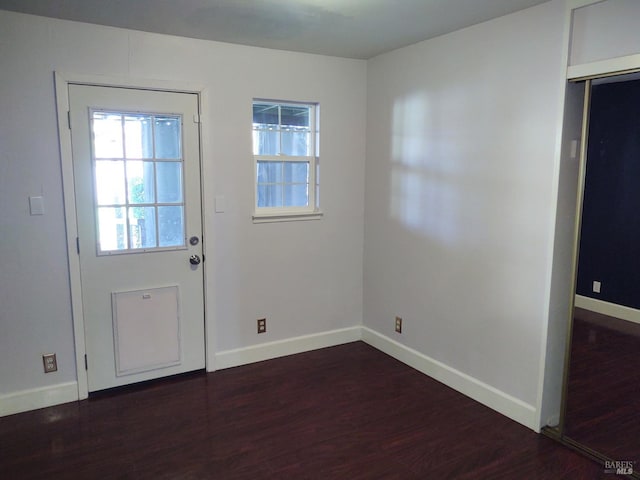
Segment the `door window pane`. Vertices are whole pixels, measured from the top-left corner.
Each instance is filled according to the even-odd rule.
[[[130,204],[151,203],[155,203],[154,168],[154,162],[128,161],[126,169],[127,170],[128,200]]]
[[[101,251],[107,251],[124,250],[128,248],[127,243],[127,236],[126,219],[124,213],[125,208],[119,207],[99,207],[97,212],[98,220],[99,246]]]
[[[155,117],[155,158],[162,159],[181,159],[181,117],[169,116]]]
[[[134,249],[145,248],[153,248],[157,246],[156,237],[156,225],[155,207],[129,207],[129,214],[130,236],[130,248]]]
[[[124,162],[120,161],[103,160],[95,162],[95,178],[97,205],[112,205],[123,204],[125,201],[125,187]]]
[[[157,162],[156,165],[158,203],[179,203],[183,201],[183,195],[182,188],[183,184],[182,177],[182,162]]]
[[[159,235],[159,247],[179,246],[184,245],[184,219],[183,208],[180,206],[159,206],[158,209]]]
[[[102,112],[94,112],[92,119],[93,137],[94,145],[94,154],[95,158],[123,158],[123,153],[122,116],[119,114],[113,114]]]
[[[126,158],[133,159],[153,159],[153,136],[152,117],[145,115],[128,115],[124,117],[124,130]]]

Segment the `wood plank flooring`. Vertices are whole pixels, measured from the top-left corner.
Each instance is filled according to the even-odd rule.
[[[0,478],[5,479],[335,479],[439,479],[615,479],[615,475],[604,474],[603,467],[548,438],[524,427],[433,380],[361,342],[334,347],[216,372],[172,379],[98,398],[0,418]]]
[[[636,470],[640,469],[640,325],[576,308],[574,316],[573,334],[564,435],[615,460],[622,461],[635,461]]]

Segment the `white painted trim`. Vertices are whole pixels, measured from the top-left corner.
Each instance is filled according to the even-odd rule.
[[[548,401],[545,396],[545,381],[548,375],[562,375],[564,364],[559,364],[548,365],[549,362],[553,362],[553,358],[549,356],[549,339],[550,323],[553,319],[551,315],[552,307],[552,290],[554,270],[554,256],[556,237],[556,220],[558,212],[558,197],[560,189],[560,176],[563,148],[563,131],[567,90],[567,82],[563,81],[560,87],[560,93],[556,113],[556,135],[554,151],[554,159],[553,178],[551,198],[552,211],[549,217],[549,232],[548,242],[550,254],[546,272],[546,279],[544,309],[542,314],[544,319],[540,339],[540,348],[538,386],[536,402],[536,415],[535,426],[536,431],[547,424],[547,419],[540,418],[545,410],[549,408]],[[572,20],[573,4],[565,6],[562,40],[562,51],[560,61],[558,65],[560,77],[564,76],[569,61]],[[554,409],[553,417],[560,416],[559,406],[550,408]]]
[[[65,217],[71,298],[75,351],[77,386],[77,399],[88,399],[88,381],[87,372],[84,368],[85,363],[84,358],[86,351],[84,321],[82,305],[82,291],[79,254],[77,254],[76,239],[78,233],[75,203],[75,194],[72,152],[71,133],[68,122],[69,103],[68,90],[69,79],[59,72],[55,72],[55,83],[57,114],[63,187],[63,197]]]
[[[205,179],[216,178],[214,161],[205,161],[209,158],[210,152],[214,151],[211,145],[210,129],[211,119],[208,107],[210,104],[208,88],[201,88],[198,105],[200,117],[199,129],[200,135],[201,206],[202,216],[202,245],[203,261],[202,265],[204,277],[205,344],[205,355],[206,371],[211,372],[216,370],[215,356],[216,334],[215,309],[215,274],[216,268],[214,250],[215,237],[213,229],[209,229],[209,218],[207,205],[215,205],[215,198],[216,192],[205,188]]]
[[[76,248],[76,238],[78,234],[76,215],[71,132],[68,126],[69,99],[68,90],[70,84],[76,84],[160,90],[183,93],[190,93],[198,95],[198,103],[201,119],[200,126],[201,198],[203,217],[202,225],[204,237],[205,233],[203,168],[204,164],[203,149],[209,146],[208,139],[202,126],[205,87],[201,85],[171,81],[114,76],[92,75],[60,72],[54,72],[58,126],[63,186],[63,195],[67,241],[67,250],[70,275],[71,297],[76,364],[77,384],[76,400],[88,399],[88,381],[87,372],[84,367],[84,357],[86,353],[85,330],[82,303],[82,289],[79,258]],[[208,300],[214,299],[214,293],[209,287],[204,293],[205,311],[205,366],[208,371],[214,371],[214,363],[209,363],[214,357],[208,352],[213,352],[214,336],[213,305],[208,305]],[[207,283],[207,270],[205,270],[205,286],[210,286],[212,282]]]
[[[78,400],[78,386],[76,382],[70,382],[61,384],[16,392],[6,395],[0,396],[0,417],[37,409],[48,407],[64,403],[72,402]]]
[[[600,300],[579,295],[575,295],[575,306],[581,308],[594,312],[624,320],[640,324],[640,310]]]
[[[252,217],[254,224],[278,222],[298,221],[317,220],[321,220],[324,214],[320,211],[315,211],[313,212],[285,213],[275,214],[276,213],[268,214],[261,214],[255,213]]]
[[[607,0],[568,0],[569,9],[572,10],[599,3],[601,3]]]
[[[362,327],[362,340],[377,349],[389,355],[440,382],[492,409],[539,433],[540,428],[537,421],[537,411],[535,407],[505,393],[464,373],[457,370],[366,327]]]
[[[170,81],[158,79],[130,77],[126,76],[112,76],[89,74],[84,74],[73,72],[55,72],[56,77],[59,77],[68,84],[75,84],[99,86],[112,87],[118,87],[140,89],[158,90],[169,91],[179,93],[190,93],[200,95],[205,88],[203,84],[194,83],[179,81]]]
[[[361,340],[361,327],[357,326],[348,328],[308,335],[236,349],[223,351],[216,354],[216,369],[223,369],[281,357],[285,356],[353,342]]]
[[[567,69],[567,80],[575,80],[600,77],[601,76],[610,76],[615,74],[619,74],[636,71],[640,70],[640,54],[633,54],[589,63],[569,66]]]

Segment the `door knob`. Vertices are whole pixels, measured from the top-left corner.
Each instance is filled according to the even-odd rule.
[[[191,255],[189,259],[190,264],[193,265],[197,265],[201,263],[201,260],[199,256],[197,255]]]

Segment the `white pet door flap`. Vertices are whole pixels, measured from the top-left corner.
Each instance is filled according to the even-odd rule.
[[[158,288],[112,293],[113,317],[116,375],[121,376],[181,364],[179,294],[178,286]]]

